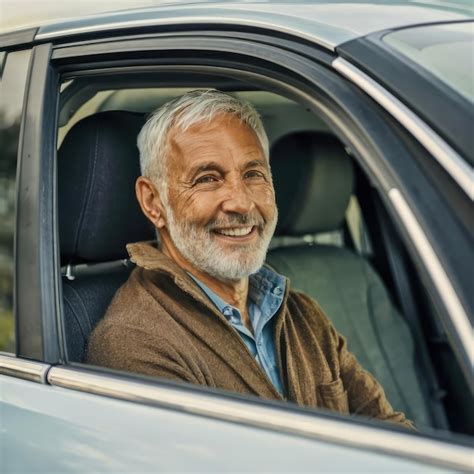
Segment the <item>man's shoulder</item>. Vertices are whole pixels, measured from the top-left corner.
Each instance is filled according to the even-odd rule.
[[[159,337],[167,325],[166,312],[147,289],[147,281],[150,275],[143,275],[147,271],[137,266],[131,273],[126,282],[117,290],[104,315],[92,332],[87,346],[87,359],[89,363],[95,363],[99,365],[111,365],[106,362],[112,357],[121,357],[131,350],[135,351],[145,344],[152,343],[157,346],[165,342],[165,338]]]
[[[118,288],[113,297],[101,322],[113,317],[115,319],[119,319],[122,317],[126,317],[130,321],[130,315],[133,314],[142,307],[145,307],[151,303],[149,295],[147,297],[146,285],[142,274],[143,270],[139,267],[135,267],[130,274],[127,280]]]
[[[136,267],[132,271],[127,280],[119,288],[114,295],[104,315],[94,329],[91,335],[91,341],[98,340],[110,342],[114,340],[123,338],[125,332],[129,331],[134,327],[138,328],[146,326],[147,320],[151,318],[154,313],[156,317],[156,305],[151,295],[147,292],[142,269]]]

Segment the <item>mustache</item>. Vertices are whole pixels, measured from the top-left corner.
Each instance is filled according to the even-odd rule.
[[[212,220],[205,225],[205,228],[208,232],[217,228],[223,228],[236,226],[240,225],[253,226],[257,226],[263,228],[266,223],[262,216],[258,213],[248,214],[244,214],[235,213],[227,215],[226,217],[218,217]]]

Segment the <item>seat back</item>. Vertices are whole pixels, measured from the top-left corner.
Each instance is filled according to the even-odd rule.
[[[297,244],[273,249],[268,253],[267,262],[278,271],[289,277],[293,288],[302,291],[317,300],[339,332],[347,338],[349,350],[355,355],[363,367],[375,376],[384,388],[388,399],[394,408],[403,412],[419,426],[430,426],[432,422],[416,368],[413,338],[408,325],[395,308],[382,281],[367,260],[349,249],[333,245],[309,244],[302,237]],[[342,144],[334,137],[314,132],[297,132],[283,137],[272,147],[271,154],[272,171],[280,216],[280,223],[276,232],[276,236],[292,236],[294,241],[297,236],[340,230],[344,223],[346,209],[353,190],[354,180],[353,165]]]
[[[134,182],[140,174],[138,150],[136,146],[136,138],[144,122],[142,114],[115,111],[100,113],[86,118],[79,122],[69,131],[58,153],[58,196],[61,265],[65,270],[63,278],[63,302],[65,335],[69,361],[82,362],[91,331],[104,314],[115,292],[127,279],[132,267],[127,261],[126,243],[154,239],[154,229],[142,213],[136,200]]]

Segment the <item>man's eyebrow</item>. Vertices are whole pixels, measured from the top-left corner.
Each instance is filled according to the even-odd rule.
[[[203,172],[210,171],[216,171],[222,174],[224,173],[224,171],[222,167],[217,163],[212,161],[208,162],[205,162],[200,164],[195,167],[191,168],[190,172],[191,180],[193,179],[199,174]]]
[[[267,169],[269,166],[266,160],[260,159],[256,159],[250,161],[245,164],[244,169],[245,170],[256,167],[262,167]]]

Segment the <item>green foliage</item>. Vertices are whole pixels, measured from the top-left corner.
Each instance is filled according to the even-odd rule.
[[[20,124],[19,120],[9,124],[5,119],[4,113],[0,110],[0,149],[1,153],[0,166],[0,176],[7,177],[12,177],[14,178],[16,170],[17,153]]]
[[[12,303],[12,278],[14,214],[15,181],[18,141],[20,126],[19,118],[14,121],[7,120],[4,111],[0,105],[0,207],[0,351],[14,352],[15,348],[13,313],[11,309]]]
[[[14,333],[14,324],[13,315],[12,311],[5,311],[0,310],[0,351],[9,352],[15,352]]]

